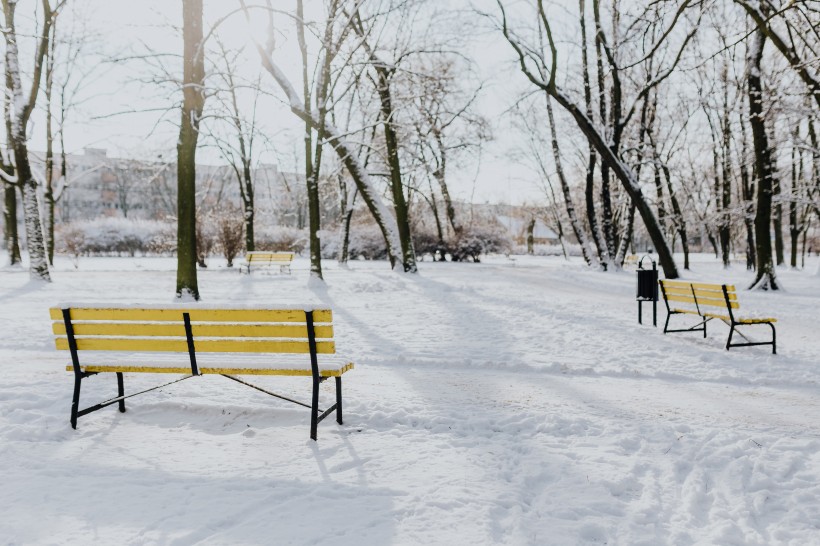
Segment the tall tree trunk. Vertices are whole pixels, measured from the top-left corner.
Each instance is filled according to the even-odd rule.
[[[784,265],[785,261],[783,232],[783,216],[782,203],[780,199],[782,193],[780,179],[774,173],[776,166],[772,165],[773,178],[772,179],[772,190],[773,210],[772,221],[774,233],[775,245],[775,255],[776,265]],[[771,156],[773,163],[775,155],[773,150]]]
[[[177,240],[177,275],[176,292],[178,298],[187,298],[200,299],[197,275],[196,218],[196,152],[200,121],[204,104],[204,60],[202,12],[202,0],[183,0],[183,36],[184,44],[183,67],[183,99],[179,139],[177,147],[178,155],[178,217]]]
[[[590,245],[587,235],[576,214],[574,205],[572,200],[571,191],[562,166],[560,152],[551,100],[549,94],[545,93],[549,125],[550,125],[552,150],[557,173],[561,187],[568,216],[573,233],[581,246],[582,254],[587,264],[593,267],[599,267],[600,264]]]
[[[416,258],[412,240],[410,225],[409,210],[403,187],[399,153],[398,139],[395,128],[395,113],[392,102],[392,94],[390,88],[392,70],[380,62],[374,59],[373,65],[377,73],[377,83],[387,155],[387,161],[390,173],[391,189],[402,252],[404,272],[417,272]]]
[[[722,165],[721,178],[722,184],[720,189],[721,215],[719,227],[719,237],[724,268],[729,267],[731,250],[730,246],[731,240],[730,208],[731,202],[731,137],[729,96],[728,59],[724,64],[722,69],[721,80],[723,84],[723,116],[720,125],[722,136]]]
[[[757,209],[755,217],[755,232],[757,263],[757,274],[750,288],[778,290],[779,286],[776,277],[776,272],[772,254],[771,233],[772,193],[774,176],[772,158],[765,126],[763,107],[763,89],[760,69],[766,35],[758,29],[753,36],[748,55],[748,65],[747,72],[750,118],[754,147],[756,170],[758,174],[757,191]]]
[[[14,265],[21,262],[21,258],[17,225],[17,195],[16,186],[4,182],[4,231],[6,247],[10,265]],[[10,175],[14,173],[13,169],[4,165],[3,170]]]
[[[607,110],[607,104],[606,83],[603,66],[603,57],[604,37],[600,19],[599,0],[593,0],[593,13],[596,30],[595,39],[596,62],[599,103],[600,127],[606,127],[610,124],[610,134],[605,135],[607,139],[607,145],[617,154],[613,140],[612,127],[618,121],[608,119]],[[606,249],[606,260],[609,266],[613,266],[616,251],[615,246],[615,233],[610,185],[610,168],[606,161],[601,162],[601,209],[602,219],[601,223]],[[613,94],[615,91],[615,83],[613,83]]]
[[[17,176],[17,183],[21,189],[26,239],[29,256],[29,272],[32,279],[51,282],[46,251],[43,235],[37,191],[37,183],[32,174],[27,150],[27,124],[35,105],[40,86],[44,57],[48,48],[50,29],[54,16],[48,0],[43,0],[43,24],[39,38],[31,87],[28,97],[24,96],[20,71],[21,69],[15,24],[16,0],[2,0],[5,19],[4,35],[6,46],[5,61],[6,82],[7,92],[10,97],[10,107],[7,111],[12,150],[14,154]]]
[[[789,212],[788,217],[789,223],[790,245],[790,264],[792,268],[797,268],[797,261],[800,230],[798,225],[797,202],[801,193],[800,189],[802,174],[802,154],[798,154],[797,149],[797,144],[800,138],[799,129],[797,125],[793,134],[792,153],[792,168],[791,193],[789,201]]]
[[[46,60],[46,79],[45,83],[46,129],[45,176],[44,198],[46,207],[46,211],[44,220],[46,237],[48,262],[53,265],[55,242],[54,238],[55,218],[54,159],[53,149],[52,106],[53,77],[56,36],[54,32],[56,25],[52,25],[52,35]]]
[[[594,148],[590,143],[585,182],[585,200],[587,219],[597,254],[597,262],[605,268],[608,261],[605,254],[606,245],[597,218],[597,213],[595,208],[594,185],[594,171],[597,160],[597,155]],[[579,18],[581,34],[582,69],[586,115],[591,121],[593,118],[593,111],[586,32],[585,0],[579,0]]]
[[[313,148],[312,135],[312,128],[310,122],[305,122],[304,142],[305,154],[305,168],[306,190],[308,202],[308,215],[310,266],[311,275],[319,279],[323,279],[321,260],[321,244],[318,233],[321,227],[319,187],[319,178],[321,163],[322,143],[324,136],[321,132],[321,124],[317,135],[315,152]],[[304,104],[310,107],[311,103],[307,44],[305,38],[305,31],[303,1],[297,0],[297,15],[296,19],[297,33],[301,56],[302,64],[303,96]],[[327,86],[322,84],[330,78],[329,69],[330,55],[326,50],[322,57],[319,75],[320,80],[317,85],[317,94],[316,99],[320,121],[326,116],[325,97],[319,95],[327,90]],[[325,29],[325,44],[329,44],[328,35],[332,31],[333,24],[328,24]],[[335,16],[334,3],[328,16],[331,21]]]
[[[747,270],[753,270],[756,266],[756,246],[754,236],[754,227],[755,205],[753,197],[755,191],[751,179],[748,167],[748,161],[746,124],[741,115],[740,123],[741,131],[741,156],[740,161],[741,187],[743,203],[743,214],[744,224],[746,228],[746,241],[747,245],[746,260],[746,266]]]
[[[439,164],[433,174],[439,186],[445,205],[446,214],[450,225],[456,237],[460,236],[463,230],[462,226],[456,222],[455,208],[446,182],[447,150],[443,143],[441,131],[436,128],[433,133],[439,152]]]

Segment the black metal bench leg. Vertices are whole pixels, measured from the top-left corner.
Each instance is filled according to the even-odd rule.
[[[81,386],[82,376],[78,374],[75,374],[75,380],[73,396],[72,401],[70,421],[72,428],[75,429],[77,428],[77,423],[79,407],[80,392]]]
[[[776,351],[776,332],[775,327],[773,323],[766,323],[771,327],[772,331],[772,347],[773,345],[772,352],[773,354],[777,354]]]
[[[338,424],[343,424],[342,403],[342,379],[340,375],[335,378],[336,384],[336,419]]]
[[[733,322],[730,326],[730,330],[729,335],[726,346],[727,351],[730,349],[735,326]]]
[[[319,388],[320,382],[318,378],[313,380],[313,390],[311,412],[311,429],[310,436],[315,442],[317,439],[318,415],[319,393]]]
[[[124,397],[125,393],[124,392],[124,383],[123,376],[122,372],[117,372],[118,394],[119,397]],[[121,399],[118,404],[120,413],[126,412],[124,399]]]

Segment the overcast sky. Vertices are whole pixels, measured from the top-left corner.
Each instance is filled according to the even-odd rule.
[[[178,88],[151,83],[152,78],[163,78],[156,64],[137,60],[112,63],[110,58],[144,54],[147,50],[174,55],[181,51],[181,40],[175,28],[181,26],[181,0],[74,0],[70,11],[61,22],[63,28],[82,20],[96,36],[89,49],[100,54],[91,61],[97,67],[80,95],[86,99],[71,116],[67,129],[66,151],[79,152],[86,147],[105,148],[111,156],[174,159],[178,110],[163,111],[180,98]],[[538,202],[544,199],[535,175],[527,168],[509,159],[513,143],[500,115],[526,87],[513,64],[508,45],[500,37],[477,26],[471,30],[474,40],[465,53],[474,58],[487,87],[479,107],[493,124],[495,140],[485,144],[480,163],[472,162],[451,173],[452,191],[457,199],[496,202]],[[274,96],[261,101],[259,121],[275,148],[262,154],[260,161],[279,164],[284,171],[304,168],[299,157],[302,126],[281,102],[283,96],[267,73],[262,75],[262,86]],[[220,36],[235,47],[250,43],[248,32],[263,33],[264,27],[250,29],[240,13],[220,24]],[[276,57],[296,85],[301,85],[299,65],[288,60],[298,58],[287,49],[295,46],[291,37],[283,33]],[[206,0],[205,9],[206,28],[239,5],[228,0]],[[32,149],[44,150],[43,117],[41,113],[33,118]],[[216,163],[221,161],[216,149],[201,148],[197,155],[201,162]],[[251,48],[243,61],[251,72],[257,70],[260,62]],[[178,59],[168,56],[162,61],[176,77]],[[18,11],[21,17],[33,10],[33,2],[23,2]],[[277,0],[275,6],[290,9],[296,2]],[[467,0],[457,0],[448,5],[469,7]],[[489,11],[494,10],[494,2],[483,2]],[[481,19],[464,17],[473,26]],[[281,19],[282,27],[293,26]],[[315,1],[307,0],[308,9]]]

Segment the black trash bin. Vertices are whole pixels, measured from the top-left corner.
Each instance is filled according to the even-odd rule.
[[[656,267],[656,262],[647,256],[643,256],[638,263],[637,275],[636,298],[639,304],[639,310],[638,314],[639,324],[642,324],[642,303],[645,301],[651,301],[653,305],[653,326],[657,326],[658,277],[658,271]],[[651,269],[643,269],[643,262],[647,257],[651,263]]]

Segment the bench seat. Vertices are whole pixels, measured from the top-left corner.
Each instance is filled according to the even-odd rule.
[[[292,358],[268,358],[261,362],[258,357],[235,353],[199,354],[197,360],[199,374],[311,376],[312,372],[310,360],[302,361]],[[88,373],[121,372],[126,373],[158,373],[191,374],[190,362],[181,361],[178,354],[135,354],[113,359],[110,354],[90,354],[86,353],[80,366],[81,371]],[[338,377],[355,367],[349,359],[335,355],[319,355],[317,360],[320,377]],[[66,371],[73,371],[73,365],[66,365]]]
[[[337,423],[342,424],[342,375],[354,368],[353,361],[336,353],[331,309],[298,308],[222,307],[205,305],[189,307],[175,306],[99,306],[76,304],[64,304],[50,310],[56,349],[71,351],[71,363],[65,370],[74,372],[75,382],[70,421],[74,429],[79,417],[117,403],[121,412],[125,411],[125,399],[183,380],[204,375],[220,375],[276,397],[311,409],[311,439],[316,440],[318,423],[335,411]],[[245,375],[310,377],[312,381],[312,402],[307,404],[271,392],[236,377]],[[117,377],[118,396],[84,409],[79,408],[81,384],[84,379],[100,373],[114,373]],[[183,376],[162,385],[128,395],[124,391],[124,373],[176,374]],[[328,378],[335,378],[336,403],[326,410],[319,410],[319,385]]]
[[[772,318],[737,318],[737,317],[733,320],[738,324],[755,324],[776,323],[778,319]],[[705,317],[723,320],[724,321],[729,322],[733,319],[729,316],[724,314],[710,313],[703,313],[702,316]]]

